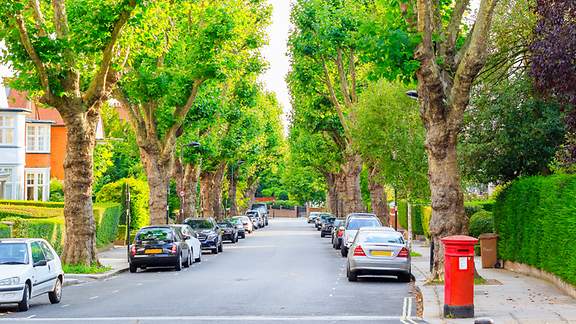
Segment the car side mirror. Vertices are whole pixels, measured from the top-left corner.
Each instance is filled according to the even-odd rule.
[[[47,261],[45,260],[41,260],[36,262],[35,262],[33,266],[36,267],[41,266],[45,266],[47,265]]]
[[[191,238],[191,236],[189,235],[183,235],[183,240],[187,240]]]

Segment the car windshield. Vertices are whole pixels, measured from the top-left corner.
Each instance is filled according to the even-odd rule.
[[[247,212],[247,215],[250,217],[257,217],[258,213],[256,212]]]
[[[28,258],[27,247],[25,243],[0,243],[0,264],[8,265],[11,264],[28,264]]]
[[[370,218],[356,218],[350,219],[350,220],[346,229],[349,230],[358,230],[359,228],[366,227],[379,227],[381,226],[379,222],[376,218]]]
[[[402,236],[396,233],[361,233],[358,239],[360,243],[361,242],[366,243],[383,244],[390,243],[400,244],[404,244],[404,240],[403,240]]]
[[[233,226],[229,223],[218,223],[219,226],[225,228],[230,228]]]
[[[196,220],[187,220],[186,223],[188,225],[193,229],[195,230],[200,229],[212,229],[213,227],[213,223],[209,220],[203,219],[200,219]]]
[[[171,229],[167,228],[144,228],[139,231],[136,237],[136,241],[160,241],[169,242],[174,240],[174,238]]]

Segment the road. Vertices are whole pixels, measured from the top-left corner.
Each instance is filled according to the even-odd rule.
[[[391,278],[370,278],[353,283],[347,281],[345,271],[345,259],[340,256],[338,251],[332,249],[329,239],[321,239],[319,233],[302,219],[279,219],[270,221],[270,226],[258,231],[236,244],[225,244],[223,253],[216,255],[204,254],[202,262],[180,272],[154,269],[134,274],[124,273],[106,280],[65,287],[61,303],[51,306],[46,295],[32,300],[31,310],[24,313],[16,313],[10,308],[1,308],[0,322],[7,321],[37,323],[259,323],[279,322],[286,323],[412,323],[416,321],[403,319],[402,315],[410,307],[414,317],[416,306],[411,294],[411,284],[401,283]]]

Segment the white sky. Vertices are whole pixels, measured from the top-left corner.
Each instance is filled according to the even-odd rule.
[[[291,0],[267,0],[273,6],[272,23],[268,28],[269,44],[260,51],[269,63],[269,68],[260,78],[266,89],[276,93],[276,97],[283,108],[284,114],[283,123],[286,131],[288,127],[288,115],[291,110],[290,97],[285,79],[290,67],[290,62],[287,53],[287,44],[290,25],[289,20],[290,16]]]

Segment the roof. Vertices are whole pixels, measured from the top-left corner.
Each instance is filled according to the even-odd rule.
[[[0,239],[0,243],[28,243],[36,241],[45,241],[44,239],[40,238],[7,238],[3,239]]]
[[[376,232],[396,232],[401,235],[401,234],[392,228],[390,227],[384,226],[382,227],[361,227],[359,230],[363,232],[367,231]]]
[[[376,215],[371,213],[351,213],[350,215],[349,213],[347,217],[376,217]]]
[[[65,124],[61,116],[57,110],[53,108],[49,108],[41,107],[33,101],[28,99],[26,92],[24,92],[13,89],[8,88],[8,109],[27,109],[31,114],[30,119],[41,121],[49,121],[53,122],[56,126],[64,126]]]

